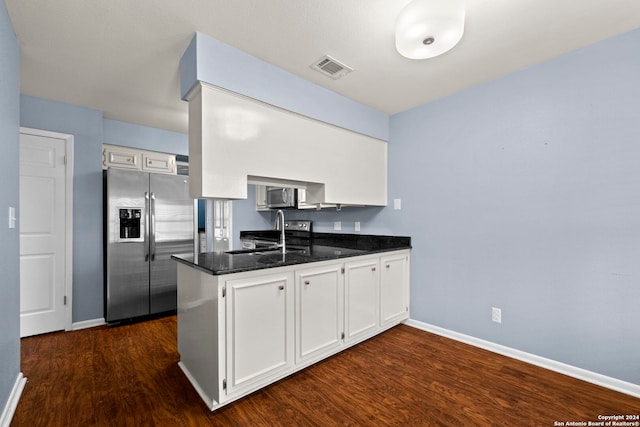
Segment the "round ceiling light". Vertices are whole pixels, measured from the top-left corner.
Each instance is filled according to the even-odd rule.
[[[464,25],[465,13],[463,0],[414,0],[401,10],[396,20],[396,48],[401,55],[411,59],[425,59],[434,57],[442,54],[453,48],[461,39],[464,31]]]

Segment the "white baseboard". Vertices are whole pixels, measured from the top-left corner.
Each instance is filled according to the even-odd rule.
[[[627,382],[570,365],[491,342],[436,326],[411,319],[405,322],[407,325],[474,346],[541,367],[588,382],[636,397],[640,398],[640,385]]]
[[[201,398],[205,403],[208,408],[212,411],[219,406],[218,402],[209,397],[204,390],[192,375],[188,369],[181,360],[180,362],[179,360],[178,365]]]
[[[21,396],[23,390],[27,380],[20,371],[17,377],[16,381],[7,401],[7,403],[0,417],[0,427],[9,427]]]
[[[100,318],[96,319],[93,319],[77,322],[72,323],[72,329],[73,331],[83,329],[104,325],[106,323],[104,318]]]

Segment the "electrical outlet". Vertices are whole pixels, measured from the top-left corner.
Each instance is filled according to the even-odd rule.
[[[360,223],[359,221],[355,221],[355,227],[354,225],[355,231],[360,231],[361,229]]]
[[[334,224],[334,230],[341,230],[341,221],[335,221]]]
[[[401,199],[398,198],[393,200],[394,210],[401,210]]]
[[[497,323],[501,323],[501,309],[499,308],[492,307],[491,318],[492,321]]]

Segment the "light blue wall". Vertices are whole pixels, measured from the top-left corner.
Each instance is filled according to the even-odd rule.
[[[73,322],[103,318],[103,299],[102,198],[102,142],[156,151],[186,154],[188,139],[186,135],[158,129],[111,120],[103,120],[102,112],[72,105],[23,95],[21,105],[20,120],[22,126],[65,133],[74,135],[74,184],[73,313]]]
[[[196,33],[183,55],[180,62],[181,92],[184,98],[198,81],[206,82],[262,101],[289,110],[323,121],[384,140],[389,140],[389,115],[361,104],[293,74],[201,33]],[[243,230],[262,229],[271,227],[272,222],[271,213],[256,213],[253,187],[249,185],[248,200],[233,201],[233,247],[239,247],[239,232]],[[354,221],[363,221],[367,224],[361,232],[379,231],[381,226],[374,225],[373,219],[380,210],[356,210],[343,215],[354,215]],[[325,223],[316,218],[316,229],[320,231],[327,229],[334,224],[330,219]],[[303,219],[310,214],[297,212],[294,216]],[[323,216],[330,218],[332,213]],[[322,216],[324,212],[317,214]]]
[[[236,249],[241,248],[239,236],[240,231],[247,230],[263,230],[272,228],[273,224],[271,221],[272,212],[256,212],[255,195],[255,190],[253,185],[248,185],[247,199],[241,200],[232,200],[232,227],[233,231],[231,237],[232,247]]]
[[[450,97],[391,117],[389,152],[389,199],[402,198],[402,208],[346,208],[341,211],[297,212],[294,217],[313,219],[316,231],[332,231],[333,221],[342,220],[344,232],[353,232],[353,221],[362,221],[362,233],[412,235],[412,318],[634,383],[640,385],[640,344],[637,311],[640,289],[636,284],[640,271],[640,170],[639,166],[640,106],[640,31],[634,31]],[[102,317],[101,234],[100,163],[101,132],[114,139],[128,139],[127,125],[102,120],[100,112],[23,96],[21,125],[76,134],[76,176],[74,273],[80,269],[74,283],[74,321]],[[248,200],[234,202],[234,238],[241,229],[269,228],[272,215],[254,212],[253,190]],[[3,80],[0,86],[0,133],[16,127],[10,116],[18,101],[8,102],[3,91],[15,90]],[[5,359],[17,358],[17,349],[7,356],[3,340],[0,352],[0,388],[14,381],[17,370],[5,376]],[[10,164],[0,169],[6,183],[17,177],[17,140]],[[14,36],[2,36],[3,57],[17,49]],[[503,309],[502,325],[489,321],[492,305]],[[1,187],[2,200],[17,200],[17,189]],[[18,62],[2,61],[2,75],[14,73]],[[16,246],[5,245],[4,234],[0,250],[17,257]],[[148,135],[149,129],[128,130]],[[3,332],[0,339],[16,340]],[[3,303],[6,290],[2,281]]]
[[[188,135],[109,119],[103,119],[103,139],[105,144],[109,144],[170,153],[188,155]],[[233,234],[232,239],[234,248],[240,248],[239,235],[240,230],[251,230],[264,229],[270,227],[270,213],[255,213],[255,198],[253,186],[249,186],[248,199],[232,201],[232,214]]]
[[[0,2],[0,66],[0,144],[2,151],[0,158],[0,218],[0,323],[1,327],[0,336],[0,414],[5,408],[20,371],[19,288],[19,221],[14,229],[8,229],[7,224],[9,207],[16,207],[16,216],[19,216],[19,191],[18,187],[19,173],[19,95],[20,51],[4,2]]]
[[[313,220],[313,231],[320,232],[388,235],[399,234],[400,228],[397,226],[403,211],[397,211],[380,207],[346,207],[339,211],[334,208],[330,209],[323,209],[319,211],[314,209],[304,210],[284,210],[286,220]],[[249,184],[247,200],[233,200],[233,236],[234,248],[240,248],[239,232],[245,230],[264,230],[273,228],[275,220],[275,210],[269,211],[256,211],[255,198],[255,187]],[[334,231],[334,221],[341,221],[341,231]],[[355,231],[355,221],[360,222],[361,228],[359,232]],[[408,230],[405,235],[410,235]]]
[[[20,119],[22,126],[74,135],[74,187],[73,216],[74,220],[73,231],[73,322],[103,317],[102,258],[102,174],[101,170],[102,148],[102,112],[63,103],[22,95]]]
[[[181,93],[184,98],[198,80],[230,90],[297,113],[387,141],[389,137],[389,116],[300,77],[201,33],[197,32],[180,60]],[[352,77],[348,75],[344,79]]]
[[[413,237],[411,318],[640,385],[640,285],[640,54],[640,31],[634,31],[509,76],[391,117],[390,151],[390,193],[404,197],[403,211],[392,231],[409,234]],[[491,307],[502,308],[502,325],[490,322]]]
[[[103,143],[142,149],[177,154],[188,155],[188,135],[164,130],[108,119],[103,120]]]
[[[313,219],[315,231],[333,231],[333,221],[342,221],[342,232],[354,232],[353,221],[361,221],[361,233],[407,235],[412,236],[411,297],[411,318],[640,385],[640,320],[638,316],[640,261],[640,29],[531,68],[391,117],[389,150],[389,206],[385,208],[345,208],[341,211],[286,211],[287,218]],[[502,308],[503,324],[491,323],[491,307]],[[393,210],[393,198],[402,199],[402,210]]]

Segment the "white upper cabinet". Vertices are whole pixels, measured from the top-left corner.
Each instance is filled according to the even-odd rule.
[[[268,211],[269,209],[267,201],[267,195],[266,186],[262,185],[256,185],[255,188],[256,210],[259,211]]]
[[[103,169],[111,168],[129,169],[168,174],[176,174],[176,156],[172,154],[137,149],[135,148],[103,144]]]
[[[200,83],[191,92],[189,98],[189,157],[191,197],[199,198],[247,199],[247,183],[292,186],[306,189],[306,204],[326,203],[385,206],[387,202],[387,142],[307,117],[216,87]]]
[[[142,160],[141,151],[125,147],[105,145],[103,145],[103,169],[107,169],[108,167],[112,167],[125,169],[142,170]]]
[[[158,172],[162,173],[175,174],[176,172],[175,155],[168,154],[164,153],[150,152],[143,152],[142,155],[143,158],[142,169],[146,171],[153,172]]]

